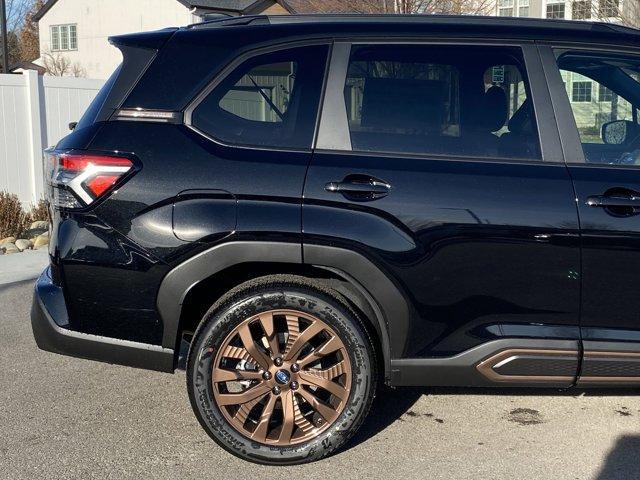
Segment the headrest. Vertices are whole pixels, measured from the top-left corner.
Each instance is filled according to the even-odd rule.
[[[381,78],[366,78],[363,93],[361,126],[431,131],[435,133],[441,133],[446,107],[446,91],[444,82],[433,80]]]
[[[508,114],[508,103],[507,96],[503,88],[496,86],[491,86],[484,94],[484,104],[483,106],[485,110],[481,113],[484,125],[489,132],[494,132],[500,130],[504,125],[507,120]]]

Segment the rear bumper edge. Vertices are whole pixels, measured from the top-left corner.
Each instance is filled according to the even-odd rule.
[[[47,268],[41,275],[36,282],[31,312],[31,321],[34,337],[39,348],[43,350],[65,355],[134,367],[165,372],[174,372],[174,351],[160,346],[141,343],[94,335],[78,332],[64,327],[68,324],[68,316],[61,287],[54,285]]]

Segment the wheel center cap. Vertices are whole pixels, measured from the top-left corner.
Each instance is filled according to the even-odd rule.
[[[285,370],[281,369],[276,372],[275,375],[276,382],[280,384],[287,384],[290,382],[291,376],[289,372]]]

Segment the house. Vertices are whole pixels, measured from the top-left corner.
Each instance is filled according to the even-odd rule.
[[[636,24],[640,21],[640,8],[635,0],[496,0],[495,14],[499,16],[545,18],[575,20],[600,20]]]
[[[586,21],[600,21],[640,26],[640,4],[635,0],[496,0],[494,14],[498,16],[511,17],[526,17]],[[569,99],[582,137],[599,138],[601,126],[607,121],[636,117],[631,104],[616,95],[604,86],[578,73],[565,71],[561,71]]]
[[[154,30],[172,26],[181,26],[206,20],[218,15],[268,14],[275,15],[296,13],[304,10],[293,7],[307,4],[303,0],[101,0],[48,0],[34,17],[39,26],[40,46],[41,57],[35,62],[42,65],[46,63],[57,65],[64,64],[68,66],[64,74],[85,76],[89,78],[106,79],[121,61],[121,53],[107,42],[109,36],[141,31]]]

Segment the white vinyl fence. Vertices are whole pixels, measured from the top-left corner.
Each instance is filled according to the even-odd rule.
[[[68,124],[79,120],[85,110],[103,84],[103,80],[63,77],[38,76],[35,71],[27,71],[20,75],[0,74],[0,190],[16,194],[24,205],[37,202],[43,195],[43,173],[42,150],[57,143],[60,139],[69,133]]]

